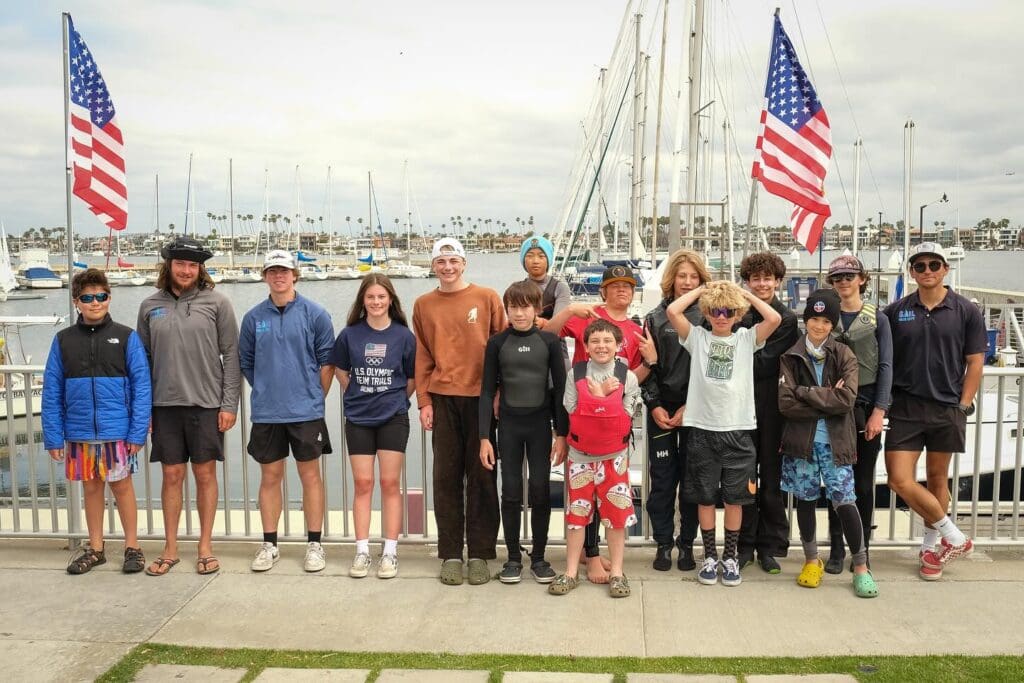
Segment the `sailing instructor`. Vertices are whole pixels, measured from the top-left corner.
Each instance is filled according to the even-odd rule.
[[[179,236],[160,251],[163,258],[156,287],[158,291],[141,302],[136,328],[149,359],[152,376],[152,461],[162,463],[162,506],[166,538],[162,554],[146,569],[148,575],[163,576],[180,561],[176,537],[181,514],[186,463],[190,463],[196,486],[196,500],[200,524],[196,572],[209,575],[220,570],[220,563],[212,551],[212,533],[218,494],[216,463],[224,460],[223,434],[235,424],[241,385],[238,346],[238,327],[230,299],[214,289],[214,283],[203,265],[213,254],[197,240]]]

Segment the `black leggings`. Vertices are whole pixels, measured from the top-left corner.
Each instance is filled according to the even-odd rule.
[[[523,469],[524,455],[528,468],[528,497],[531,510],[532,562],[543,561],[547,542],[551,510],[550,503],[550,456],[552,443],[550,415],[545,411],[527,416],[503,415],[498,423],[498,446],[500,454],[501,489],[501,517],[509,561],[523,562],[520,544],[520,528],[523,498]]]
[[[875,503],[875,474],[876,464],[881,445],[881,434],[869,441],[864,439],[864,432],[858,432],[857,439],[857,462],[853,465],[856,502],[862,525],[865,549],[869,546],[872,529],[872,516]],[[829,532],[831,539],[838,541],[843,536],[843,531],[839,517],[836,513],[834,506],[830,501],[828,508]]]

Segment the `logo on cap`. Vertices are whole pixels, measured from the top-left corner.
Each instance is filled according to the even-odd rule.
[[[539,242],[537,238],[533,238],[531,241],[531,247],[537,247],[539,246]]]
[[[814,303],[813,310],[817,313],[823,313],[826,308],[826,303],[822,301],[818,301]]]
[[[625,277],[626,273],[624,267],[620,266],[615,266],[612,271],[613,276],[618,277]]]

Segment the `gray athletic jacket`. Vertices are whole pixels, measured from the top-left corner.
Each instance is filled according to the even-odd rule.
[[[153,406],[195,406],[218,409],[224,412],[237,413],[241,384],[238,350],[238,327],[230,299],[213,289],[190,289],[178,297],[167,291],[158,291],[143,301],[138,314],[137,329],[149,358],[152,375]]]

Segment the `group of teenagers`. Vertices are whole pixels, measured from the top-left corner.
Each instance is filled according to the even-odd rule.
[[[110,288],[102,271],[87,269],[71,281],[79,321],[55,336],[45,371],[43,406],[44,443],[54,460],[64,460],[68,480],[83,481],[89,542],[72,559],[67,571],[81,574],[106,561],[102,531],[105,483],[111,487],[125,533],[124,571],[164,575],[180,562],[177,541],[186,464],[192,464],[200,526],[196,572],[219,570],[211,539],[217,500],[216,462],[223,460],[223,433],[234,425],[243,375],[252,388],[248,452],[261,467],[259,504],[264,536],[250,567],[269,571],[279,559],[277,531],[282,509],[281,483],[289,450],[296,461],[308,537],[304,569],[322,571],[324,498],[318,458],[331,452],[323,405],[335,378],[343,389],[344,431],[354,482],[355,552],[349,575],[365,578],[374,566],[369,544],[375,462],[379,465],[383,545],[375,570],[380,579],[396,576],[402,513],[400,474],[410,429],[410,397],[415,393],[421,427],[432,433],[433,498],[441,581],[448,585],[488,583],[501,527],[508,555],[496,578],[518,584],[526,570],[556,596],[576,589],[582,564],[589,582],[606,584],[612,598],[631,595],[623,564],[627,529],[638,521],[628,474],[634,416],[646,405],[649,490],[646,507],[657,546],[652,568],[670,571],[674,549],[679,571],[696,571],[700,584],[740,585],[742,568],[756,561],[769,574],[779,574],[791,539],[784,493],[793,494],[805,562],[796,583],[817,588],[825,573],[843,573],[848,546],[854,593],[867,599],[879,595],[868,560],[877,458],[885,429],[888,484],[927,524],[919,555],[921,579],[938,580],[948,562],[972,552],[972,543],[949,517],[948,467],[952,454],[964,449],[966,418],[980,384],[987,337],[979,308],[944,285],[949,266],[940,245],[922,242],[911,251],[907,264],[918,289],[881,311],[862,299],[869,276],[858,258],[842,255],[828,265],[828,288],[810,293],[803,310],[804,331],[777,293],[787,270],[781,258],[769,252],[748,255],[739,267],[743,284],[713,280],[698,253],[683,249],[669,255],[660,284],[663,300],[640,322],[629,315],[638,281],[627,265],[610,266],[602,276],[600,305],[572,302],[566,283],[550,275],[554,246],[541,235],[525,239],[519,257],[527,276],[500,295],[465,279],[467,256],[460,241],[437,239],[430,255],[438,287],[415,300],[410,326],[391,281],[378,273],[365,276],[337,338],[327,311],[295,290],[299,272],[290,252],[270,251],[262,269],[270,295],[245,314],[239,331],[230,302],[213,284],[203,264],[212,254],[199,242],[179,238],[165,247],[156,293],[142,302],[135,331],[109,319]],[[150,431],[151,460],[162,463],[162,501],[166,539],[161,555],[147,566],[136,536],[136,503],[131,477]],[[550,516],[549,476],[552,466],[565,469],[566,562],[559,574],[545,558]],[[816,511],[823,487],[829,503],[830,556],[823,562],[816,546]],[[530,548],[520,543],[525,471],[531,526]],[[716,547],[716,507],[724,505],[724,548]],[[927,485],[916,482],[916,464],[926,451]],[[693,550],[699,528],[703,555],[699,566]],[[605,528],[608,558],[600,555],[600,526]]]

